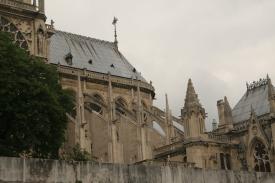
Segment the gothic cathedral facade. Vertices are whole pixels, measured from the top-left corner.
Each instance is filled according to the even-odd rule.
[[[0,30],[11,33],[15,44],[26,50],[32,55],[42,58],[46,63],[55,65],[60,73],[60,81],[63,88],[68,88],[74,91],[75,97],[75,107],[73,113],[67,114],[68,124],[66,135],[66,141],[60,153],[70,151],[77,143],[83,149],[89,152],[98,162],[121,163],[178,163],[184,166],[211,169],[222,169],[243,170],[267,172],[275,172],[275,93],[270,77],[262,79],[247,86],[247,91],[232,110],[226,97],[217,102],[219,118],[219,124],[213,124],[214,128],[211,132],[206,132],[205,125],[206,112],[200,103],[191,79],[189,79],[184,105],[180,117],[173,116],[169,107],[168,99],[166,95],[166,108],[162,110],[154,106],[155,92],[152,82],[148,82],[128,61],[118,49],[117,40],[110,42],[56,30],[55,31],[53,21],[47,26],[44,4],[44,0],[0,0]]]

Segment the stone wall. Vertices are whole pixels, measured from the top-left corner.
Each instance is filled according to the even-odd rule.
[[[71,183],[130,183],[208,183],[271,183],[275,182],[275,174],[274,174],[239,172],[225,171],[205,171],[198,169],[189,169],[179,166],[169,166],[147,165],[125,165],[103,164],[88,162],[71,162],[51,160],[29,159],[12,158],[0,157],[0,183],[5,182],[15,183],[22,182],[32,183],[37,182],[48,182]]]

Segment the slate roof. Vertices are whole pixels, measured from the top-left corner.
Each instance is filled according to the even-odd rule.
[[[101,73],[108,74],[109,71],[111,75],[127,78],[139,79],[145,82],[146,81],[141,75],[127,60],[116,48],[115,44],[111,42],[104,41],[92,38],[74,34],[61,31],[56,31],[54,35],[51,37],[51,41],[49,51],[49,62],[55,64],[59,64],[70,67],[82,69],[86,68],[87,70],[96,72]],[[65,57],[71,54],[73,58],[72,65],[67,63]]]
[[[249,119],[250,118],[251,110],[251,104],[257,116],[262,116],[260,115],[268,114],[270,111],[270,107],[268,99],[268,84],[258,87],[246,92],[244,95],[233,109],[232,111],[233,119],[234,123],[236,123],[244,121]]]

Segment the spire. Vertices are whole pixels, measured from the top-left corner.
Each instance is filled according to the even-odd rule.
[[[116,27],[118,20],[115,16],[112,23],[114,26],[114,39],[115,37],[114,43],[117,49],[118,49],[118,45],[117,36],[117,27]]]
[[[193,84],[190,78],[188,81],[188,83],[186,95],[184,108],[185,108],[196,106],[200,106],[201,108],[201,104],[199,102],[198,95],[197,95],[193,86]]]
[[[181,112],[181,115],[183,120],[184,126],[184,130],[186,134],[185,137],[188,138],[196,138],[204,136],[205,126],[205,121],[206,115],[205,110],[201,105],[192,83],[191,79],[189,79],[188,82],[184,107]]]

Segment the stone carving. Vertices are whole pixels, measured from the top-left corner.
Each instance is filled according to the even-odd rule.
[[[44,51],[44,32],[40,27],[37,33],[37,47],[38,55],[43,55]]]

